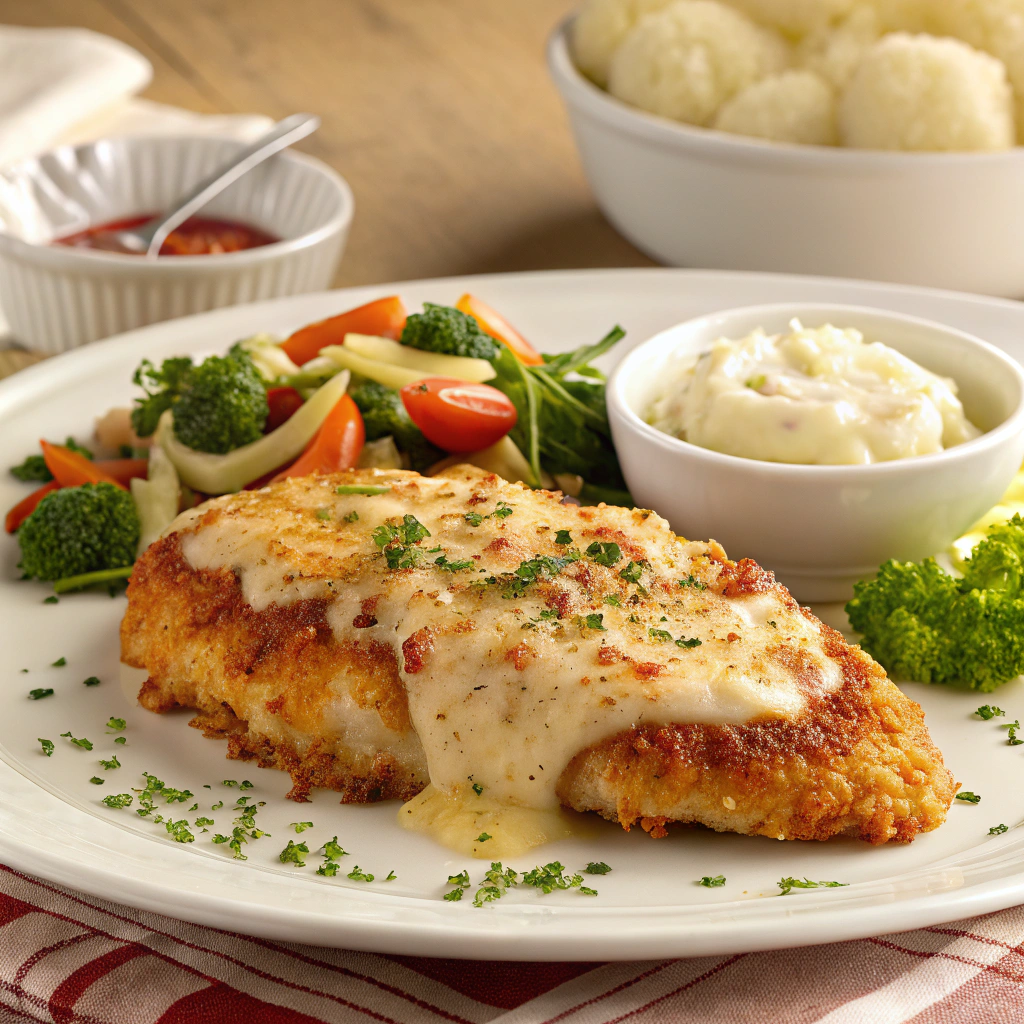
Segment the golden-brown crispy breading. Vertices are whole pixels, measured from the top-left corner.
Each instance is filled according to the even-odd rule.
[[[506,802],[591,810],[659,837],[671,821],[781,838],[822,839],[845,833],[874,843],[905,842],[941,824],[957,788],[928,735],[919,706],[902,694],[868,656],[798,606],[770,574],[751,561],[730,562],[718,545],[679,541],[656,515],[636,510],[563,506],[557,494],[536,492],[460,466],[441,478],[368,470],[300,480],[216,500],[185,516],[137,562],[122,630],[122,659],[150,673],[139,701],[154,712],[185,705],[198,711],[192,725],[228,738],[228,753],[290,772],[294,798],[304,799],[312,787],[335,788],[346,802],[412,797],[429,781],[451,789],[469,776]],[[409,554],[406,567],[388,568],[376,529],[401,532],[404,514],[429,527],[429,538],[393,540],[395,560]],[[335,486],[369,484],[390,487],[385,496],[336,495]]]

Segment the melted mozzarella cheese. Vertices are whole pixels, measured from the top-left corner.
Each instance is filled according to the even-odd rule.
[[[772,593],[727,599],[700,585],[719,571],[708,544],[683,542],[656,515],[636,510],[563,506],[554,498],[489,477],[421,478],[411,474],[380,472],[373,478],[392,487],[386,495],[336,495],[329,481],[315,478],[293,481],[285,492],[257,491],[211,502],[205,514],[179,520],[184,556],[195,569],[229,568],[237,574],[245,600],[257,611],[309,598],[328,598],[327,619],[339,641],[384,642],[396,652],[414,730],[424,750],[433,792],[412,802],[412,820],[436,817],[447,841],[462,849],[484,809],[511,806],[555,813],[557,780],[575,754],[628,729],[677,723],[740,725],[757,719],[797,717],[811,694],[840,687],[839,667],[822,652],[818,627]],[[389,572],[372,530],[413,514],[431,533],[419,543],[416,567]],[[583,553],[546,581],[524,585],[522,596],[511,596],[505,575],[539,554],[555,558],[573,548]],[[584,554],[596,535],[616,538],[646,562],[639,586],[619,576],[631,559],[626,553],[610,567]],[[557,826],[548,822],[510,829],[546,834]],[[472,794],[485,801],[453,825]],[[507,518],[489,516],[500,500],[513,507]],[[472,567],[447,572],[435,562],[470,562]],[[554,543],[559,530],[570,531],[571,545]],[[476,527],[466,520],[467,513],[486,516]]]

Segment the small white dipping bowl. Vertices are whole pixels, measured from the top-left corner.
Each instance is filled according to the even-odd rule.
[[[564,101],[586,175],[602,212],[625,237],[659,262],[674,266],[786,272],[892,281],[1020,298],[1024,293],[1024,147],[993,153],[900,153],[774,143],[686,125],[630,107],[594,85],[573,64],[568,43],[571,18],[554,31],[548,46],[549,71]]]
[[[52,354],[154,322],[230,305],[326,289],[332,281],[351,223],[355,204],[348,184],[325,163],[289,150],[278,154],[230,186],[202,210],[199,215],[241,221],[274,234],[279,242],[234,253],[161,257],[157,259],[49,244],[91,226],[163,209],[246,144],[236,140],[212,137],[156,137],[104,140],[77,147],[66,147],[0,171],[0,306],[16,340],[37,351]]]
[[[1024,459],[1024,370],[996,348],[968,334],[921,319],[861,307],[783,304],[734,309],[692,320],[662,332],[631,351],[615,370],[608,385],[608,408],[614,441],[626,481],[636,503],[666,516],[676,533],[693,539],[716,538],[733,559],[752,558],[770,570],[804,603],[848,600],[855,581],[871,577],[886,559],[915,560],[940,552],[999,500]],[[861,330],[867,341],[881,341],[936,374],[956,380],[967,417],[985,433],[978,438],[938,453],[864,466],[808,466],[758,461],[710,451],[659,431],[644,421],[653,397],[659,393],[666,368],[683,356],[697,359],[718,338],[742,339],[761,326],[769,335],[784,331],[794,317],[813,328],[826,324]]]

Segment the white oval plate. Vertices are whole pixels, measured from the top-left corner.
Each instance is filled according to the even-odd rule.
[[[873,848],[858,842],[790,843],[680,828],[661,841],[596,820],[591,837],[552,844],[512,863],[519,871],[557,858],[573,871],[595,860],[611,864],[612,874],[590,880],[599,897],[519,889],[483,908],[442,901],[447,876],[469,867],[475,882],[488,865],[459,857],[396,825],[397,805],[343,806],[326,790],[302,806],[285,800],[286,775],[224,759],[224,745],[187,728],[187,713],[156,716],[136,707],[131,689],[119,686],[118,629],[124,598],[82,593],[45,606],[46,585],[17,581],[17,544],[5,535],[0,542],[0,617],[3,645],[0,709],[0,861],[98,896],[191,921],[271,938],[403,954],[496,959],[614,960],[731,953],[856,938],[939,923],[1024,902],[1024,830],[990,838],[989,827],[1024,820],[1024,790],[1018,782],[1024,751],[1009,747],[998,724],[1024,716],[1024,690],[1018,680],[991,696],[912,684],[905,689],[924,706],[932,734],[963,788],[982,794],[980,805],[954,804],[946,826],[906,847]],[[669,270],[619,270],[493,276],[418,282],[283,299],[155,325],[56,358],[0,383],[0,417],[6,466],[34,449],[38,438],[89,437],[93,416],[132,397],[131,373],[141,358],[225,350],[236,339],[261,331],[280,333],[397,290],[415,307],[423,301],[450,302],[469,289],[493,304],[546,352],[598,339],[616,322],[629,330],[624,349],[681,320],[734,306],[790,301],[875,306],[930,318],[975,333],[1024,361],[1024,305],[898,286],[769,275]],[[217,826],[188,846],[172,842],[162,827],[127,810],[109,810],[100,797],[139,786],[144,770],[197,797],[165,810],[177,817],[213,816]],[[230,831],[234,790],[224,780],[252,780],[247,796],[268,802],[258,821],[273,836],[248,845],[243,863],[210,838]],[[302,869],[278,861],[286,840],[305,841],[312,852],[335,834],[350,853],[338,878],[317,877],[315,852]],[[799,890],[779,899],[776,882],[785,875],[849,883],[847,888]],[[0,505],[7,509],[27,491],[4,472],[0,478]],[[115,746],[105,724],[110,715],[127,718],[126,746]],[[1009,717],[986,723],[971,714],[986,701],[1002,705]],[[344,877],[356,864],[377,877],[370,885]],[[696,880],[721,873],[729,880],[723,888],[703,889]],[[56,695],[36,702],[26,698],[34,687],[53,687]],[[92,739],[92,753],[73,746],[60,733]],[[97,763],[115,752],[124,767],[106,772]],[[42,756],[37,736],[57,744],[52,758]],[[288,823],[313,820],[315,826],[297,836]],[[95,674],[102,685],[85,687],[82,680]]]

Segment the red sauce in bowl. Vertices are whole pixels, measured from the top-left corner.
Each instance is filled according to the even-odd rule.
[[[162,244],[159,256],[186,256],[229,253],[259,247],[276,242],[280,239],[258,228],[236,221],[195,216],[190,218],[172,232]],[[135,255],[139,254],[118,244],[112,233],[137,227],[152,219],[156,214],[146,214],[95,225],[74,234],[55,240],[54,244]]]

